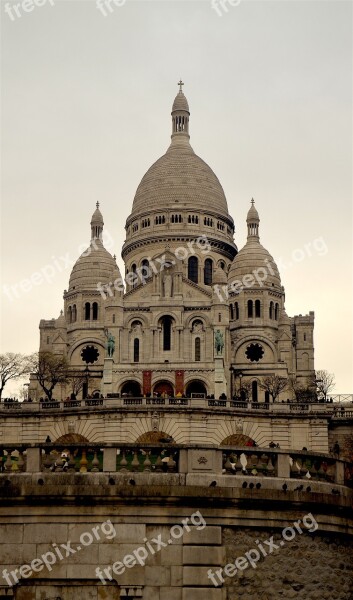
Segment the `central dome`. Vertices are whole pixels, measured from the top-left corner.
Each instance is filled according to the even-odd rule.
[[[188,102],[182,90],[183,83],[179,81],[180,89],[174,101],[172,109],[172,140],[167,152],[152,165],[142,179],[137,189],[128,223],[135,218],[150,212],[174,210],[185,210],[212,213],[217,216],[226,218],[232,227],[233,222],[228,213],[227,201],[222,187],[217,177],[210,167],[198,156],[194,152],[189,141],[189,119],[190,115]]]
[[[180,144],[173,143],[165,154],[152,165],[142,179],[135,196],[132,211],[133,216],[149,211],[185,208],[191,210],[213,211],[229,218],[227,203],[223,189],[217,177],[212,170],[201,158],[196,155],[188,143]]]

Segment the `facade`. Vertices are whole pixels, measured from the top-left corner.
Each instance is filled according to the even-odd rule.
[[[260,384],[266,376],[277,375],[305,386],[314,373],[313,327],[315,315],[287,317],[284,306],[284,290],[274,260],[260,243],[259,216],[252,200],[247,217],[248,241],[239,252],[233,240],[234,226],[220,182],[211,170],[193,151],[189,142],[189,108],[181,87],[172,109],[172,141],[166,153],[148,171],[140,183],[126,225],[126,239],[122,251],[125,268],[124,278],[103,242],[103,218],[98,205],[92,217],[90,245],[74,265],[60,318],[40,322],[40,351],[67,357],[73,375],[84,384],[79,396],[72,398],[69,384],[54,389],[55,400],[39,402],[43,392],[32,375],[29,392],[33,402],[0,403],[0,600],[204,600],[282,600],[353,600],[352,551],[353,520],[352,405],[336,407],[330,404],[271,402]],[[278,398],[284,401],[291,392],[285,391]]]
[[[246,394],[254,402],[269,401],[269,396],[260,385],[264,376],[276,375],[294,380],[305,388],[315,372],[313,340],[314,315],[287,317],[284,306],[285,295],[277,267],[272,257],[259,242],[259,216],[252,200],[247,217],[248,241],[239,254],[234,239],[234,225],[221,184],[209,166],[195,154],[190,144],[189,128],[190,110],[181,86],[173,104],[171,143],[166,153],[150,167],[138,187],[126,225],[126,239],[122,249],[125,271],[122,279],[115,258],[103,247],[103,219],[98,203],[91,220],[91,243],[73,267],[68,288],[64,293],[64,309],[59,318],[40,321],[40,350],[66,355],[73,371],[83,378],[83,397],[97,394],[134,397],[156,395],[180,396],[241,397]],[[44,393],[32,379],[30,393],[33,399],[39,399]],[[54,390],[61,400],[70,394],[70,388]],[[292,396],[287,389],[278,397],[282,400]],[[111,340],[111,350],[107,350],[107,339]]]

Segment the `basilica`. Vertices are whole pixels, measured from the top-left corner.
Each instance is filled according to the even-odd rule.
[[[260,243],[260,217],[252,199],[246,218],[247,242],[239,252],[234,239],[235,227],[222,186],[213,171],[194,151],[190,144],[190,109],[181,83],[172,107],[172,129],[171,142],[165,154],[151,166],[139,184],[125,227],[126,237],[122,250],[125,273],[120,273],[116,260],[104,247],[103,216],[98,202],[90,223],[90,244],[74,265],[64,297],[64,307],[58,319],[40,320],[40,351],[66,356],[73,373],[82,378],[81,396],[133,397],[167,396],[181,402],[184,397],[237,398],[257,402],[270,402],[269,392],[263,386],[264,378],[275,375],[306,387],[314,375],[314,352],[313,341],[314,313],[290,317],[285,312],[285,293],[277,267],[271,255]],[[37,400],[44,394],[33,376],[30,385],[30,395]],[[64,400],[70,393],[69,384],[55,387],[55,397]],[[293,393],[287,387],[277,398],[281,401],[292,397]]]

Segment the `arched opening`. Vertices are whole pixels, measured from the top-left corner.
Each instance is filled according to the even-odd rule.
[[[168,434],[162,431],[150,431],[144,433],[136,439],[136,444],[141,445],[146,444],[150,444],[157,443],[155,444],[166,443],[168,439],[168,443],[175,443],[175,440]]]
[[[248,318],[253,318],[253,302],[252,300],[248,300],[247,304]]]
[[[252,401],[255,402],[253,403],[258,402],[258,383],[255,379],[253,382],[252,380]]]
[[[255,441],[256,440],[254,440],[248,436],[243,434],[234,434],[225,438],[220,444],[220,446],[224,446],[247,447],[253,447],[257,445]]]
[[[200,337],[196,337],[195,340],[195,361],[201,361],[201,341]]]
[[[186,394],[188,397],[192,397],[194,395],[201,397],[205,397],[207,394],[207,390],[205,385],[202,381],[198,380],[194,380],[190,382],[189,382],[186,387]]]
[[[141,275],[143,279],[144,280],[149,278],[151,274],[151,270],[150,268],[148,259],[144,259],[141,264]]]
[[[266,390],[265,393],[265,403],[268,404],[270,403],[270,395],[268,390]]]
[[[188,261],[188,279],[195,283],[198,283],[198,258],[194,256],[191,256]]]
[[[76,433],[68,433],[70,434],[65,434],[61,436],[56,440],[53,441],[57,444],[64,444],[83,443],[89,443],[89,440],[85,437],[80,434]]]
[[[269,308],[269,318],[272,319],[273,319],[274,313],[274,304],[271,300]]]
[[[138,363],[140,359],[140,342],[139,338],[135,338],[133,344],[133,359],[135,363]]]
[[[91,309],[90,304],[91,303],[87,302],[85,304],[85,320],[90,320],[90,315]]]
[[[174,396],[174,391],[173,387],[171,383],[167,381],[160,381],[155,384],[153,391],[154,395],[163,397],[167,396],[172,397]]]
[[[261,315],[261,305],[260,300],[256,300],[255,303],[255,317],[259,318]]]
[[[98,303],[96,302],[94,302],[92,306],[92,318],[93,320],[97,320],[98,318]]]
[[[275,305],[275,320],[278,320],[279,314],[279,306],[277,302]]]
[[[171,349],[171,337],[172,323],[172,319],[170,316],[166,316],[162,318],[163,339],[163,350],[166,351],[170,351]]]
[[[75,303],[72,308],[72,322],[76,322],[77,320],[77,307]]]
[[[208,259],[205,260],[204,269],[204,284],[206,285],[210,285],[212,284],[213,270],[213,265],[212,260],[208,258]]]
[[[234,309],[233,304],[230,304],[230,308],[229,306],[230,312],[230,320],[234,320]]]
[[[235,319],[238,320],[239,320],[239,306],[238,302],[235,302]]]
[[[72,323],[72,307],[70,306],[69,305],[67,313],[68,315],[68,323]]]
[[[122,387],[121,390],[121,396],[137,397],[141,397],[141,387],[139,383],[133,380],[128,380],[130,381],[125,382]]]

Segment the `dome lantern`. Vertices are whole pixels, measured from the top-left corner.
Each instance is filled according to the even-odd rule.
[[[171,114],[172,116],[172,141],[175,136],[183,136],[189,138],[189,121],[190,113],[188,103],[186,98],[183,92],[182,87],[184,84],[181,79],[178,84],[180,88],[178,93],[174,101]]]
[[[91,240],[98,239],[102,240],[102,236],[104,223],[102,214],[100,210],[99,209],[99,202],[97,201],[96,205],[96,209],[92,216],[91,223]]]
[[[248,239],[251,238],[255,238],[259,241],[259,221],[260,223],[259,215],[254,205],[255,203],[254,199],[252,197],[251,203],[251,207],[248,212],[247,218],[248,234]]]

